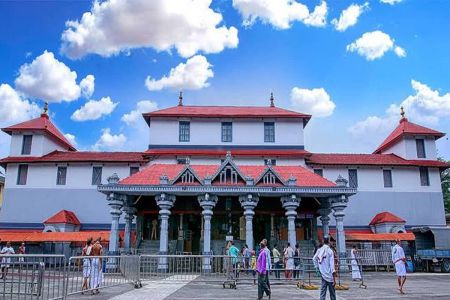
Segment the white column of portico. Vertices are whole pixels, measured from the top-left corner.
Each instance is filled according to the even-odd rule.
[[[168,220],[171,213],[170,210],[173,206],[175,202],[176,198],[174,195],[170,195],[163,193],[154,197],[160,209],[159,214],[161,220],[160,225],[160,243],[159,254],[164,256],[168,254]],[[168,270],[167,257],[160,257],[158,265],[158,270],[163,271]]]
[[[331,206],[334,212],[333,214],[335,218],[336,224],[336,232],[337,252],[341,258],[346,258],[346,241],[345,237],[344,224],[343,220],[345,215],[344,210],[347,207],[348,199],[346,196],[342,195],[332,200],[332,204]]]
[[[203,210],[202,212],[203,218],[203,255],[212,255],[211,248],[211,220],[213,213],[213,209],[217,203],[218,199],[217,195],[213,195],[206,193],[206,194],[198,196],[198,201]],[[210,258],[206,257],[203,260],[202,270],[206,271],[211,269],[211,263]]]
[[[119,247],[119,220],[122,213],[123,199],[121,195],[114,193],[110,193],[108,196],[108,204],[110,207],[110,213],[112,217],[110,233],[109,242],[109,254],[114,255],[118,253]]]
[[[331,206],[330,199],[326,198],[321,200],[321,207],[318,211],[322,225],[323,237],[329,237],[329,225],[330,219],[329,215],[331,212]]]
[[[300,198],[293,194],[293,195],[281,197],[281,202],[283,207],[286,211],[286,213],[285,214],[288,220],[288,242],[290,243],[291,247],[294,247],[296,243],[296,239],[295,220],[297,216],[297,212],[296,210],[300,204]]]
[[[250,250],[254,250],[253,228],[253,218],[255,213],[254,210],[258,203],[259,199],[259,197],[253,194],[246,194],[248,195],[243,195],[239,196],[239,201],[241,205],[244,209],[244,215],[246,223],[246,243]]]

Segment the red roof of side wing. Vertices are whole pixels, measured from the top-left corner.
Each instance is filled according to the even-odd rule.
[[[47,134],[54,140],[58,143],[67,148],[71,151],[77,151],[71,144],[64,136],[49,119],[48,115],[44,113],[40,117],[1,129],[6,133],[11,134],[12,132],[23,131],[41,131]]]
[[[261,117],[286,118],[301,118],[310,119],[311,115],[301,113],[276,107],[245,106],[187,106],[182,105],[173,107],[142,114],[146,120],[152,117],[190,117],[213,118],[219,117],[238,118]]]
[[[384,223],[403,223],[407,222],[403,219],[389,212],[381,212],[376,215],[369,224],[370,225],[374,225]]]
[[[81,224],[77,217],[76,216],[72,211],[65,210],[61,210],[56,214],[51,217],[45,221],[44,220],[44,224],[48,224],[63,223],[68,224],[79,225]]]
[[[376,154],[380,154],[394,144],[401,138],[406,135],[422,135],[433,136],[437,139],[444,136],[445,134],[441,132],[431,129],[409,122],[407,118],[402,118],[398,126],[394,130],[382,143],[373,153]]]

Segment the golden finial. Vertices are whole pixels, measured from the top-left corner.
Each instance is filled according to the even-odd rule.
[[[178,106],[183,106],[183,95],[181,90],[179,94],[179,99]]]
[[[271,92],[270,101],[270,107],[274,107],[275,106],[274,103],[274,99],[273,92]]]

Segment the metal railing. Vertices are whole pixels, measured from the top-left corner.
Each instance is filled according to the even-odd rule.
[[[366,249],[358,249],[358,262],[365,268],[372,268],[376,271],[382,269],[388,271],[393,267],[392,260],[392,255],[390,250]],[[348,250],[348,257],[350,257],[350,250]]]

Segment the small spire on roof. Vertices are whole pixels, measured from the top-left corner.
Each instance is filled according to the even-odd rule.
[[[181,90],[179,94],[179,99],[178,106],[183,106],[183,95]]]
[[[401,117],[400,122],[407,121],[407,117],[406,119],[405,114],[404,108],[402,105],[400,108],[401,113],[400,111],[400,113]]]
[[[274,100],[273,92],[271,92],[270,101],[270,107],[275,107]]]
[[[44,104],[43,113],[42,111],[41,117],[45,117],[48,118],[48,104],[47,100]]]

